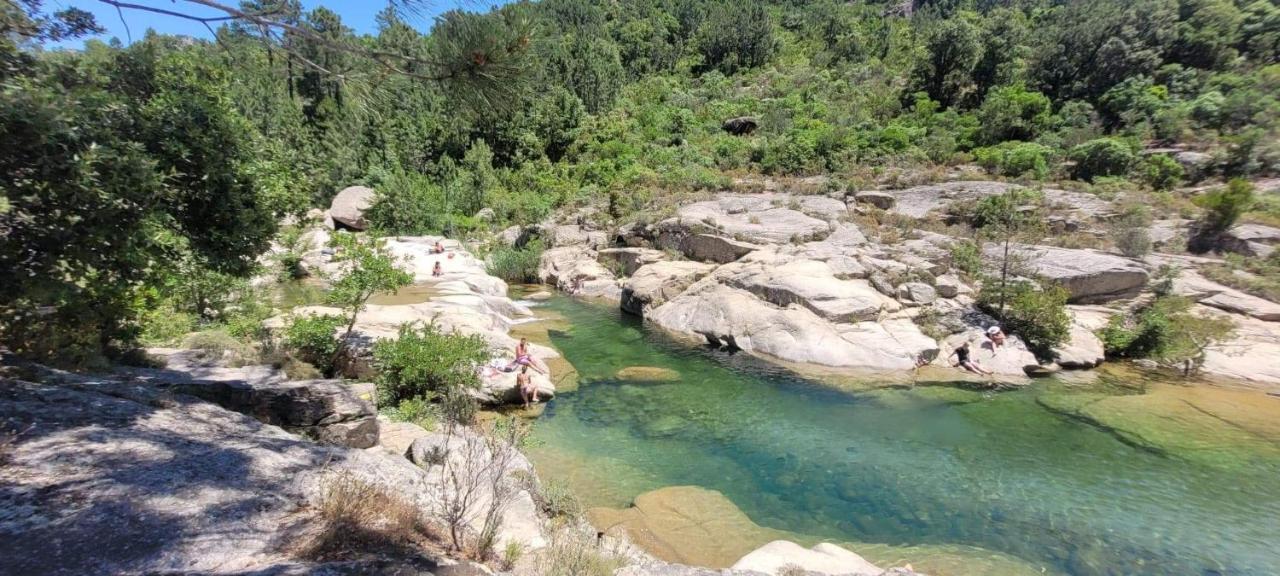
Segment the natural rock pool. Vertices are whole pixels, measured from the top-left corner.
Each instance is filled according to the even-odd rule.
[[[1280,399],[1254,391],[1144,381],[1122,372],[1103,374],[1090,385],[1047,380],[1019,390],[990,393],[940,386],[886,388],[835,386],[801,378],[741,354],[732,356],[676,341],[611,308],[555,297],[543,309],[564,319],[551,325],[550,340],[579,372],[578,389],[561,393],[535,423],[531,454],[544,480],[564,481],[590,506],[623,508],[644,493],[670,486],[695,485],[720,492],[759,527],[709,530],[701,538],[722,540],[728,550],[749,549],[781,534],[802,542],[838,541],[878,563],[908,562],[934,575],[999,573],[1275,575],[1280,562]],[[679,558],[723,565],[717,555]]]

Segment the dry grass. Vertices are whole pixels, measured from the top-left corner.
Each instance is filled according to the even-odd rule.
[[[777,576],[805,576],[809,573],[805,569],[798,565],[794,564],[787,564],[779,568]]]
[[[598,539],[591,534],[575,527],[567,527],[552,533],[548,546],[540,554],[536,573],[543,576],[609,576],[627,564],[626,557],[607,543]]]
[[[437,539],[426,523],[426,519],[414,505],[383,487],[348,472],[334,473],[322,480],[321,494],[317,507],[317,529],[295,553],[302,558],[327,561],[355,559],[370,554],[377,554],[410,557],[420,556],[429,551],[438,552]]]

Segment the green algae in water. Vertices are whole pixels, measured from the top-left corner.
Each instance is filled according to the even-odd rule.
[[[1079,409],[1115,393],[1044,382],[1020,391],[986,393],[938,387],[841,391],[802,379],[741,354],[732,356],[673,341],[610,309],[558,298],[547,304],[569,320],[570,328],[551,332],[552,341],[581,374],[581,388],[558,396],[534,428],[540,442],[532,455],[541,468],[573,471],[566,480],[593,506],[621,507],[643,492],[674,485],[698,485],[722,492],[759,525],[819,539],[872,543],[867,556],[875,560],[879,546],[972,546],[1017,556],[1050,572],[1074,574],[1273,574],[1280,558],[1273,541],[1280,525],[1280,458],[1262,420],[1245,422],[1248,436],[1203,418],[1184,430],[1199,451],[1230,448],[1230,457],[1218,459],[1172,457],[1136,446],[1099,423],[1064,415],[1060,409]],[[637,384],[616,380],[617,371],[630,366],[655,366],[679,372],[679,381]],[[1177,424],[1150,418],[1161,425],[1159,439],[1178,432]],[[1257,402],[1280,402],[1257,394]]]

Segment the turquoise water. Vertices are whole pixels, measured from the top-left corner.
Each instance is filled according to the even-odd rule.
[[[567,318],[570,327],[550,332],[552,342],[580,372],[580,388],[557,396],[534,426],[540,450],[598,471],[589,482],[570,483],[593,505],[621,506],[642,492],[672,485],[697,485],[721,491],[759,525],[826,539],[903,545],[966,544],[1017,556],[1050,573],[1095,574],[1259,575],[1280,573],[1280,466],[1272,454],[1239,457],[1217,466],[1199,464],[1135,445],[1107,429],[1049,411],[1036,398],[1061,392],[1065,384],[1046,381],[1018,391],[986,393],[939,387],[843,391],[797,377],[741,354],[733,356],[674,341],[613,309],[557,297],[546,305]],[[681,379],[673,382],[623,382],[614,375],[628,366],[655,366],[677,370]]]

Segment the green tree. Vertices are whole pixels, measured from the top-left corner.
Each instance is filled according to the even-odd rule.
[[[718,69],[726,74],[763,65],[771,58],[775,50],[773,23],[765,6],[759,3],[742,4],[723,0],[715,0],[698,28],[696,43],[702,56],[704,69]]]
[[[1078,145],[1070,150],[1069,157],[1075,164],[1072,170],[1073,177],[1081,180],[1092,181],[1101,177],[1120,176],[1127,173],[1136,160],[1131,145],[1114,138],[1101,138]]]
[[[1009,286],[1009,277],[1011,272],[1016,272],[1018,255],[1011,252],[1011,244],[1016,238],[1038,228],[1042,221],[1038,208],[1043,196],[1038,191],[1022,188],[1016,188],[999,195],[988,196],[979,201],[971,217],[971,223],[983,236],[995,239],[1001,246],[998,286],[994,299],[994,310],[997,315],[1003,317],[1008,296],[1012,293]]]
[[[341,308],[346,316],[347,324],[340,341],[345,343],[349,340],[360,313],[373,295],[386,292],[393,292],[412,283],[413,276],[397,266],[394,257],[386,250],[382,240],[375,237],[363,237],[343,233],[333,236],[333,243],[337,251],[336,261],[340,264],[339,277],[334,280],[326,296],[330,303]],[[341,352],[341,347],[335,350],[331,364],[335,363]]]
[[[1205,211],[1194,225],[1187,249],[1198,254],[1216,248],[1220,235],[1234,226],[1241,216],[1251,208],[1255,201],[1254,188],[1248,181],[1237,178],[1230,181],[1226,187],[1214,190],[1196,198],[1195,203]]]
[[[987,144],[996,144],[1008,140],[1032,141],[1049,127],[1051,122],[1051,103],[1048,97],[1019,85],[1001,87],[990,92],[978,112],[978,118],[981,124],[982,141]]]
[[[973,73],[982,55],[981,31],[977,24],[978,17],[970,12],[962,12],[951,18],[935,19],[923,26],[923,57],[917,64],[914,72],[916,84],[934,100],[940,103],[944,108],[961,101],[976,89]]]

